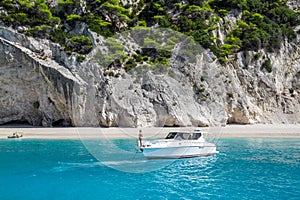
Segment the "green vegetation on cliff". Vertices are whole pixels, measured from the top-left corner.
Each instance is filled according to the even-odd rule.
[[[280,0],[191,0],[184,1],[174,0],[137,0],[130,4],[124,5],[120,0],[58,0],[57,5],[53,6],[50,1],[44,0],[2,0],[0,3],[0,18],[6,26],[11,26],[14,28],[23,27],[23,31],[27,34],[35,37],[46,38],[59,43],[69,52],[76,52],[79,54],[86,54],[90,52],[92,48],[92,44],[91,39],[86,36],[76,35],[75,29],[81,24],[86,24],[93,31],[106,37],[110,37],[116,33],[138,27],[149,27],[155,25],[175,30],[190,36],[205,48],[211,49],[219,59],[221,63],[225,64],[230,56],[237,51],[266,49],[268,51],[273,52],[279,49],[281,41],[285,39],[292,41],[297,36],[293,28],[300,24],[299,11],[293,11],[287,6],[286,1]],[[217,29],[226,30],[226,39],[219,39],[213,31]],[[238,20],[232,22],[233,18]]]

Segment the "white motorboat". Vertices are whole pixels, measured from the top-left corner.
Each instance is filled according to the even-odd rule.
[[[167,135],[165,139],[143,141],[140,149],[143,153],[146,158],[151,159],[179,158],[188,158],[195,157],[210,156],[219,153],[216,149],[216,145],[212,143],[206,142],[202,134],[199,130],[196,130],[192,132],[171,132]]]

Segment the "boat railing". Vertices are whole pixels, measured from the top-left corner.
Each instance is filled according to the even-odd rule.
[[[154,140],[152,141],[148,141],[144,144],[146,145],[149,144],[154,145],[159,144],[163,146],[185,145],[192,146],[197,146],[201,145],[205,143],[205,141],[186,140]]]

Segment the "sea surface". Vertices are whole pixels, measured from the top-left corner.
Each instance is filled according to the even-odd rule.
[[[172,160],[162,160],[148,161],[135,149],[136,141],[128,139],[112,140],[108,142],[71,140],[25,139],[0,139],[0,200],[15,199],[56,199],[146,199],[260,199],[300,199],[300,139],[219,139],[215,141],[220,152],[218,155],[210,157]],[[122,151],[123,161],[118,155],[115,147]],[[97,154],[97,147],[102,153]],[[125,152],[130,152],[127,156]]]

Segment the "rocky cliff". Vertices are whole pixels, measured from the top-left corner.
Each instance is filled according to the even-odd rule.
[[[118,65],[115,58],[106,63],[105,58],[98,55],[112,54],[111,47],[104,38],[92,32],[83,25],[78,28],[93,39],[94,50],[86,56],[85,61],[81,62],[76,61],[76,56],[67,54],[60,46],[47,40],[30,37],[4,26],[0,27],[0,124],[15,123],[27,123],[32,125],[53,126],[121,126],[139,127],[152,126],[207,126],[215,124],[237,123],[241,124],[264,123],[300,123],[300,62],[299,33],[295,42],[282,41],[280,50],[275,53],[268,53],[262,49],[258,52],[246,51],[239,52],[231,56],[226,66],[222,66],[212,52],[199,46],[189,51],[190,55],[186,58],[184,53],[186,49],[174,46],[172,55],[165,67],[156,64],[154,68],[142,62],[133,70],[129,71]],[[134,51],[140,50],[144,47],[132,39],[143,37],[136,32],[130,32],[129,36],[119,35],[113,39],[121,42],[129,55]],[[224,38],[226,30],[218,29],[213,33],[220,38]],[[161,32],[157,36],[163,37],[165,33]],[[228,18],[235,18],[229,14]]]

